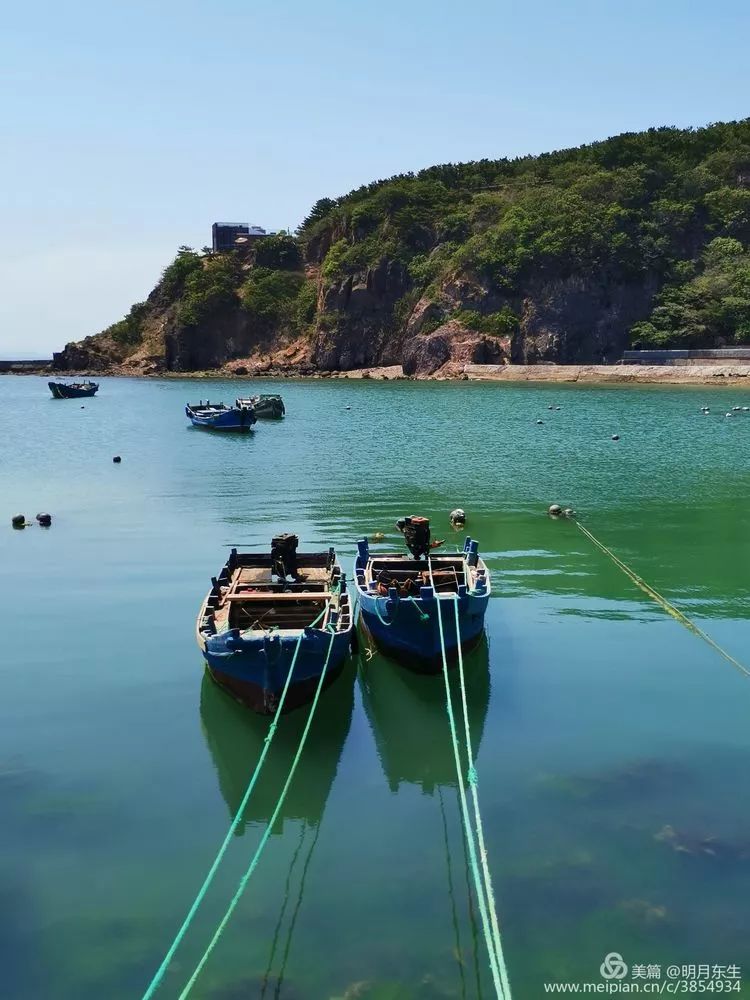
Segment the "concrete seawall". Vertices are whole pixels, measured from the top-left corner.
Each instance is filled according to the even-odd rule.
[[[697,384],[705,385],[746,384],[750,387],[750,364],[738,363],[734,364],[688,365],[655,365],[651,366],[633,365],[489,365],[467,364],[463,373],[473,380],[504,381],[512,382],[525,381],[533,382],[630,383]]]

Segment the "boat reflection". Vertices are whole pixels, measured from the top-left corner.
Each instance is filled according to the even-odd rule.
[[[301,821],[309,827],[317,827],[321,820],[352,720],[356,669],[349,661],[338,681],[322,694],[312,722],[303,753],[287,796],[272,833],[282,833],[285,820]],[[236,815],[269,731],[270,718],[253,715],[222,690],[205,674],[201,685],[200,708],[201,728],[216,769],[221,792],[232,818]],[[249,824],[266,824],[270,819],[292,764],[309,712],[307,707],[281,717],[256,785],[236,830],[236,835],[241,836]]]
[[[382,656],[376,655],[369,661],[360,660],[359,680],[365,711],[373,730],[378,754],[391,791],[396,792],[402,782],[415,783],[430,795],[437,787],[456,786],[457,780],[445,701],[445,689],[443,676],[425,676],[402,670]],[[489,647],[484,635],[478,646],[464,657],[465,684],[471,736],[475,760],[481,744],[490,696]],[[449,674],[458,731],[463,732],[460,694],[457,671],[453,668]]]

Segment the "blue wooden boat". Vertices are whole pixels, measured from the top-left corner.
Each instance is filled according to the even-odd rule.
[[[197,404],[187,404],[185,408],[186,414],[194,426],[215,430],[249,432],[257,419],[253,407],[229,407],[222,403],[213,403],[201,401]]]
[[[88,381],[77,383],[69,383],[50,381],[48,384],[54,398],[59,399],[78,398],[93,397],[98,390],[100,384]]]
[[[438,601],[447,655],[450,662],[456,662],[459,643],[464,651],[470,649],[482,636],[485,616],[491,589],[489,571],[478,553],[478,543],[467,536],[462,552],[432,555],[430,541],[429,522],[426,518],[411,517],[398,522],[410,550],[408,554],[370,552],[368,539],[359,540],[355,568],[355,578],[362,624],[379,650],[416,672],[435,673],[442,671],[442,656],[438,612]],[[457,634],[454,605],[458,600],[458,630]]]
[[[332,548],[325,552],[297,553],[297,536],[281,535],[273,539],[270,554],[240,553],[234,548],[219,576],[212,579],[212,586],[198,614],[197,639],[212,678],[244,704],[263,715],[275,713],[298,644],[299,648],[284,706],[286,712],[312,700],[334,637],[323,685],[330,685],[342,670],[355,637],[352,610],[343,573]]]

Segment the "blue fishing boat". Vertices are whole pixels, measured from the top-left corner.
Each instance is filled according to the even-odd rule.
[[[187,404],[185,408],[186,414],[194,426],[215,430],[249,432],[257,419],[253,406],[233,407],[227,406],[223,403],[213,403],[201,401],[197,404]]]
[[[59,399],[93,397],[98,390],[100,384],[88,381],[77,383],[69,383],[50,381],[48,384],[54,398]]]
[[[273,538],[270,554],[240,553],[234,548],[218,577],[212,579],[212,586],[198,614],[197,639],[212,678],[244,704],[263,715],[275,713],[280,697],[291,670],[291,678],[283,709],[288,711],[312,700],[325,667],[324,687],[340,675],[355,638],[352,608],[346,589],[346,582],[332,547],[326,552],[297,553],[298,536],[285,534]]]
[[[379,650],[417,672],[433,674],[442,670],[442,650],[438,610],[441,618],[445,648],[449,662],[457,659],[459,643],[463,651],[471,648],[481,637],[491,589],[489,571],[478,553],[478,543],[467,536],[462,552],[433,555],[432,550],[441,542],[431,542],[428,518],[410,517],[397,522],[404,535],[409,554],[371,553],[367,539],[359,540],[355,568],[355,578],[362,624]],[[458,630],[455,611],[456,601],[458,608]]]

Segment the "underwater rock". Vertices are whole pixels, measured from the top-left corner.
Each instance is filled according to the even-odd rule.
[[[542,774],[537,782],[544,788],[572,799],[596,801],[619,801],[661,795],[675,788],[678,783],[684,785],[688,779],[688,772],[683,768],[671,762],[648,758],[638,760],[598,773],[587,775]]]
[[[630,899],[622,901],[619,905],[619,908],[630,916],[634,917],[640,922],[651,924],[659,922],[665,919],[667,915],[667,908],[662,905],[657,905],[643,899]]]
[[[703,836],[676,830],[672,825],[666,824],[653,836],[656,841],[669,845],[673,851],[693,857],[701,857],[723,861],[733,862],[750,860],[750,844],[738,844],[722,840],[715,836]]]

